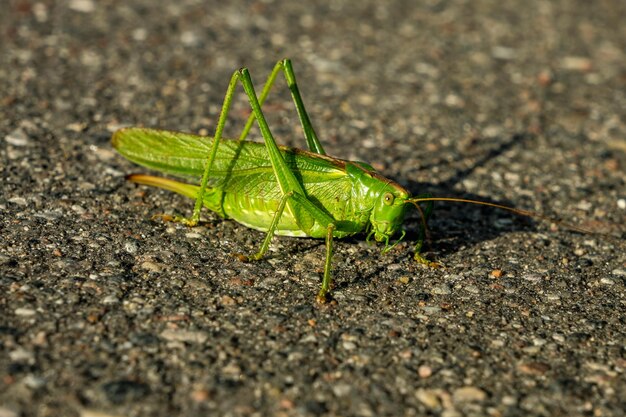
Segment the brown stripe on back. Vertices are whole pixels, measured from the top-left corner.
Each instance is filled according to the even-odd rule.
[[[283,151],[291,152],[296,155],[309,157],[315,159],[319,159],[329,163],[340,169],[345,170],[345,166],[346,162],[343,160],[325,155],[320,154],[305,150],[297,148],[293,148],[280,145],[279,149]]]

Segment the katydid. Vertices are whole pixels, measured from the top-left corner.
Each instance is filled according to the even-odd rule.
[[[278,62],[269,76],[260,95],[256,94],[249,72],[246,68],[234,71],[229,84],[213,138],[184,133],[135,127],[118,130],[113,136],[112,144],[124,157],[143,166],[200,183],[191,184],[149,175],[132,175],[128,178],[134,182],[170,190],[196,200],[191,218],[177,217],[173,219],[192,227],[198,223],[203,206],[226,218],[267,233],[258,253],[242,259],[258,260],[264,256],[274,235],[321,238],[326,240],[326,256],[322,283],[316,300],[323,304],[331,299],[333,239],[365,232],[367,236],[385,244],[383,254],[404,238],[405,232],[401,229],[408,203],[414,205],[421,213],[423,222],[415,249],[415,261],[435,266],[420,255],[426,220],[432,208],[432,201],[454,201],[493,206],[523,215],[538,216],[527,211],[485,202],[451,198],[439,198],[423,195],[412,197],[408,191],[395,182],[384,177],[366,163],[339,159],[327,156],[314,130],[304,106],[290,60],[285,59]],[[278,146],[271,132],[261,108],[277,76],[282,71],[285,77],[304,132],[308,150]],[[252,110],[238,140],[223,139],[222,134],[236,86],[241,81]],[[259,126],[265,144],[245,140],[255,119]],[[399,231],[401,235],[396,243],[390,244],[390,240]],[[426,203],[422,210],[418,203]]]

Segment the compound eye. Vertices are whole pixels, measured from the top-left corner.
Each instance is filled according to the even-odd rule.
[[[384,204],[387,205],[392,205],[394,201],[394,196],[392,193],[388,192],[384,194]]]

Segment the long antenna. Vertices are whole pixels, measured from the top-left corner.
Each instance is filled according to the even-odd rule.
[[[534,212],[530,211],[507,206],[499,204],[476,200],[447,197],[427,197],[423,198],[410,198],[405,201],[413,204],[420,209],[417,203],[424,202],[440,201],[451,202],[467,203],[471,204],[487,206],[504,210],[523,216],[538,218],[547,221],[551,222],[572,230],[575,231],[586,234],[594,234],[594,232],[584,228],[570,224],[554,218]]]

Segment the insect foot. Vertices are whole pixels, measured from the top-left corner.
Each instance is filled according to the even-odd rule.
[[[440,263],[428,260],[418,253],[417,252],[414,256],[414,260],[419,263],[427,266],[433,268],[443,268],[443,265]]]
[[[156,214],[151,217],[151,220],[154,220],[152,221],[160,220],[164,222],[173,222],[174,220],[174,216],[166,214]]]
[[[233,254],[233,256],[237,257],[239,261],[244,262],[249,262],[249,258],[245,255],[241,254]]]
[[[323,289],[321,290],[320,290],[316,298],[316,302],[319,304],[332,304],[330,303],[336,304],[336,302],[332,295],[330,291]]]
[[[263,256],[263,254],[246,255],[244,254],[238,253],[234,253],[231,255],[235,257],[240,261],[246,263],[247,263],[260,260]]]
[[[198,224],[198,220],[193,219],[189,219],[182,216],[171,215],[167,214],[156,214],[150,219],[155,220],[159,219],[165,222],[169,222],[178,223],[184,224],[185,226],[192,227],[196,226]]]
[[[252,260],[250,256],[239,253],[234,253],[231,255],[235,257],[240,261],[246,263],[251,262],[251,260]]]

